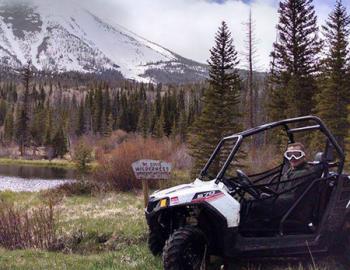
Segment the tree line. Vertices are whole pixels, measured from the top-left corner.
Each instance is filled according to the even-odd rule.
[[[5,145],[12,142],[17,144],[22,155],[28,146],[34,150],[42,145],[51,148],[53,156],[62,156],[68,149],[71,141],[83,135],[109,136],[113,130],[121,129],[153,137],[172,136],[188,142],[196,172],[203,166],[218,141],[223,137],[263,122],[311,114],[319,115],[330,128],[342,146],[348,141],[350,124],[348,115],[350,82],[349,50],[350,18],[342,1],[338,0],[321,30],[317,25],[317,18],[312,0],[282,0],[279,5],[279,21],[277,27],[277,38],[271,53],[271,68],[266,81],[257,86],[258,76],[254,69],[256,48],[252,14],[250,14],[247,26],[247,50],[246,59],[248,70],[247,77],[242,77],[242,73],[238,68],[241,59],[234,46],[234,39],[224,21],[215,36],[215,46],[210,50],[209,69],[209,78],[207,82],[185,85],[158,85],[124,81],[112,86],[106,81],[94,81],[85,89],[80,89],[78,84],[69,88],[53,87],[49,76],[45,76],[45,84],[40,80],[38,84],[35,79],[35,71],[31,70],[30,64],[21,71],[21,86],[16,82],[0,83],[0,110],[1,142]]]
[[[269,114],[272,120],[296,116],[315,114],[322,118],[335,135],[339,143],[343,146],[349,131],[348,110],[350,99],[349,33],[350,18],[341,0],[337,0],[335,6],[321,30],[317,27],[317,17],[311,0],[289,0],[281,2],[279,8],[278,39],[273,45],[271,73],[270,71]]]
[[[266,85],[266,101],[264,105],[266,113],[266,119],[271,121],[313,114],[320,116],[331,130],[340,144],[344,146],[346,141],[350,141],[349,128],[350,81],[349,48],[350,18],[341,0],[337,0],[333,9],[321,30],[317,25],[317,17],[312,0],[282,0],[279,4],[279,21],[277,25],[277,38],[271,53],[271,67]],[[192,128],[190,143],[191,154],[194,159],[194,173],[198,173],[203,166],[221,138],[239,132],[245,122],[239,109],[240,95],[243,85],[238,73],[239,58],[234,46],[234,41],[226,23],[223,21],[215,37],[215,46],[210,50],[209,69],[209,87],[204,94],[203,101],[203,109]],[[252,108],[257,105],[254,99],[254,91],[252,83],[252,66],[254,50],[254,39],[251,13],[248,22],[248,65],[249,69],[248,84],[248,99],[245,99],[244,107],[249,108],[247,114],[249,119],[248,126],[253,126],[255,117]],[[216,173],[227,157],[222,154],[213,166]],[[318,137],[308,138],[308,143],[317,143]]]
[[[14,142],[18,147],[20,155],[25,155],[28,148],[33,149],[33,156],[39,147],[45,147],[50,158],[57,157],[63,157],[68,151],[73,140],[85,135],[101,137],[109,137],[113,131],[120,129],[130,132],[139,132],[145,137],[152,136],[156,137],[171,136],[175,137],[182,141],[186,140],[189,127],[200,112],[200,97],[206,87],[205,83],[177,86],[173,85],[149,84],[126,81],[119,86],[111,88],[106,81],[96,81],[86,89],[80,90],[79,87],[67,89],[59,87],[54,88],[54,83],[43,84],[37,82],[35,72],[29,62],[26,67],[20,70],[21,83],[10,81],[0,83],[0,124],[1,128],[0,139],[4,147]]]

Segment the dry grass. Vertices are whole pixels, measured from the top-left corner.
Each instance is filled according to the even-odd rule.
[[[87,195],[93,195],[98,194],[101,190],[102,192],[101,187],[100,187],[94,182],[89,179],[80,179],[79,181],[68,183],[66,183],[60,186],[50,190],[42,191],[42,197],[48,201],[52,201],[56,203],[60,202],[61,201],[63,197],[68,196],[68,197],[72,196]]]
[[[0,206],[0,245],[5,248],[10,249],[26,249],[31,248],[47,250],[52,250],[56,249],[58,244],[56,230],[56,220],[54,216],[54,209],[51,203],[48,207],[43,206],[34,209],[23,211],[17,209],[9,204],[1,203]]]

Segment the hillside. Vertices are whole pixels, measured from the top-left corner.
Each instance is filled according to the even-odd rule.
[[[94,15],[92,11],[86,9],[71,1],[41,1],[35,0],[21,3],[2,0],[0,4],[0,63],[1,67],[19,68],[30,60],[37,71],[64,72],[73,71],[87,73],[96,73],[108,70],[119,71],[125,78],[145,82],[172,82],[181,83],[201,80],[206,77],[207,71],[206,66],[184,58],[175,53],[141,37],[118,25],[111,25]]]

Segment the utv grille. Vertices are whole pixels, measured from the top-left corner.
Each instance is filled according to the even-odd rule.
[[[159,201],[158,200],[156,201],[149,201],[147,208],[147,211],[148,213],[152,212],[157,205]]]

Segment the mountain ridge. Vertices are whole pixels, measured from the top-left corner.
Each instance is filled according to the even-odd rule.
[[[144,82],[180,82],[204,80],[207,76],[207,66],[185,58],[167,49],[132,32],[118,24],[112,25],[105,22],[88,9],[63,1],[61,6],[53,1],[44,2],[33,0],[32,1],[16,2],[0,1],[0,65],[18,68],[30,60],[37,70],[45,70],[57,72],[75,71],[80,72],[97,72],[105,70],[117,70],[126,78]]]

